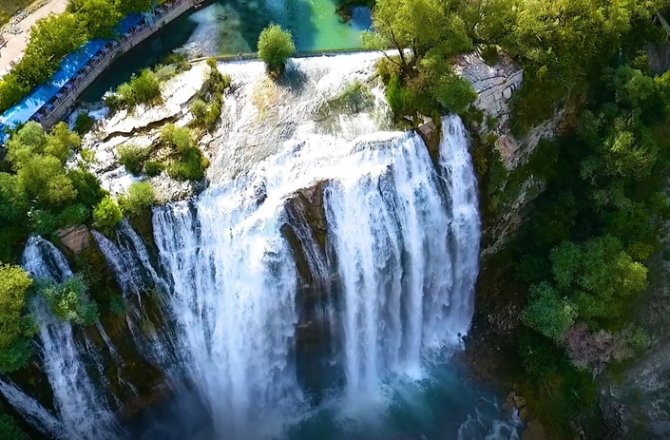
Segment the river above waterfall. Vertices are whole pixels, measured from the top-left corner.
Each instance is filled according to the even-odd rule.
[[[356,49],[361,47],[361,32],[371,27],[370,10],[363,7],[354,7],[351,21],[345,22],[336,14],[337,0],[217,0],[208,3],[203,8],[187,13],[166,26],[140,45],[121,57],[82,94],[82,101],[93,102],[100,100],[105,92],[128,80],[133,73],[156,64],[173,51],[183,53],[191,58],[203,56],[226,55],[255,52],[258,35],[269,23],[277,23],[292,33],[298,52],[306,52]]]

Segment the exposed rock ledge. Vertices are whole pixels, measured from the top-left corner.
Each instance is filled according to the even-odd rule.
[[[93,131],[83,137],[83,147],[94,152],[95,161],[89,167],[101,180],[103,187],[113,194],[123,194],[131,184],[138,179],[127,172],[119,163],[116,148],[124,144],[132,144],[142,147],[149,147],[157,142],[161,127],[170,121],[182,126],[190,121],[189,104],[199,90],[204,81],[207,67],[204,63],[196,63],[189,71],[178,75],[161,85],[162,104],[154,106],[140,105],[130,110],[121,110],[108,117],[100,119]],[[151,180],[155,188],[160,202],[167,202],[184,198],[193,193],[195,185],[189,182],[178,182],[163,173]]]
[[[517,139],[511,134],[509,120],[510,116],[509,101],[516,90],[520,87],[523,80],[523,70],[511,60],[503,57],[493,66],[488,65],[479,55],[472,53],[460,57],[455,66],[455,71],[472,83],[478,95],[475,105],[486,117],[495,119],[495,124],[490,130],[485,122],[480,128],[483,133],[492,132],[498,136],[495,146],[508,170],[512,170],[522,164],[533,151],[541,139],[554,137],[560,127],[564,114],[562,110],[556,113],[554,117],[535,127],[521,139]]]

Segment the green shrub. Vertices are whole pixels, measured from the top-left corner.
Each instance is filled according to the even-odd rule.
[[[69,169],[67,175],[76,191],[77,195],[77,201],[90,209],[94,207],[104,198],[107,193],[100,185],[100,182],[97,176],[81,168]]]
[[[91,213],[89,208],[79,202],[65,207],[57,217],[56,223],[59,228],[83,224],[89,219]]]
[[[46,300],[49,307],[56,317],[62,320],[72,322],[78,325],[83,325],[87,326],[95,324],[98,319],[98,309],[96,304],[89,296],[87,292],[87,285],[81,276],[77,275],[62,283],[52,283],[41,286],[39,292]]]
[[[117,153],[119,161],[125,168],[129,172],[134,175],[137,175],[141,173],[143,166],[150,153],[150,148],[144,148],[130,144],[126,144],[117,147]]]
[[[283,29],[278,25],[273,24],[264,29],[259,36],[258,45],[258,54],[261,60],[265,62],[268,70],[272,76],[277,76],[284,71],[286,62],[295,52],[295,46],[291,34]]]
[[[193,144],[193,137],[191,131],[186,127],[177,127],[171,123],[165,126],[161,131],[160,138],[161,142],[166,146],[179,152],[185,152],[192,148]]]
[[[119,198],[119,203],[124,213],[129,216],[136,217],[149,210],[155,203],[155,194],[152,186],[150,182],[135,182],[130,187],[127,193]]]
[[[470,82],[454,74],[447,74],[441,76],[438,80],[434,90],[434,94],[436,101],[446,110],[458,114],[464,114],[470,106],[477,98],[477,93]]]
[[[0,265],[0,373],[7,373],[17,370],[26,364],[31,354],[29,338],[34,334],[35,330],[26,312],[28,290],[32,285],[32,281],[28,274],[21,268],[17,266]]]
[[[48,236],[54,233],[58,227],[58,219],[56,215],[46,210],[38,209],[34,209],[29,212],[29,229],[39,235]]]
[[[110,196],[106,196],[98,203],[93,212],[94,226],[103,232],[107,233],[111,233],[122,219],[123,215],[121,210],[116,201]]]
[[[198,121],[204,120],[208,110],[207,105],[202,99],[197,99],[190,105],[190,110],[197,122]]]
[[[209,165],[209,162],[196,147],[192,147],[182,153],[180,159],[171,163],[167,169],[168,174],[173,178],[184,181],[187,180],[200,180],[204,178],[205,170]]]
[[[148,177],[153,177],[157,176],[163,171],[164,167],[161,162],[154,160],[150,160],[144,163],[144,170]]]
[[[132,77],[130,81],[122,84],[117,89],[116,94],[116,98],[112,98],[107,101],[108,105],[113,108],[120,107],[132,107],[139,104],[147,104],[152,103],[160,98],[160,83],[155,73],[148,69],[143,69],[140,74]]]
[[[91,130],[95,124],[95,120],[86,113],[79,113],[75,121],[74,128],[75,132],[82,136]]]
[[[2,435],[3,440],[28,440],[28,436],[24,433],[18,425],[14,418],[6,414],[0,414],[0,431]]]
[[[25,214],[29,206],[29,201],[27,195],[20,186],[18,179],[15,175],[0,172],[0,224],[15,224],[25,220]]]

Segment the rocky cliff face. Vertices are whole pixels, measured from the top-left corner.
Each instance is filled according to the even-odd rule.
[[[493,65],[488,65],[478,54],[469,54],[461,57],[455,67],[456,72],[471,82],[479,95],[474,105],[482,112],[482,120],[473,122],[473,127],[477,132],[481,146],[480,151],[474,151],[475,156],[486,156],[486,165],[478,167],[481,174],[496,174],[497,180],[487,183],[480,181],[482,194],[484,222],[482,257],[488,257],[501,250],[523,223],[525,211],[529,205],[544,189],[544,183],[531,174],[525,175],[523,168],[542,140],[552,138],[560,131],[565,112],[561,109],[550,119],[535,127],[519,139],[512,134],[510,124],[510,100],[523,81],[523,71],[509,59],[502,57]],[[505,197],[497,197],[495,209],[486,206],[490,202],[488,195],[494,191],[501,193]]]

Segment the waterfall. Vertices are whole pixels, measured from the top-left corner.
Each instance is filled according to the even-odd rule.
[[[61,321],[54,317],[41,298],[34,298],[31,305],[31,310],[39,329],[39,337],[41,345],[41,357],[45,371],[53,392],[54,402],[59,421],[68,437],[87,440],[110,439],[119,438],[120,430],[115,417],[100,394],[86,371],[86,367],[76,343],[70,323]],[[71,277],[72,273],[65,258],[57,248],[50,243],[38,237],[30,237],[23,255],[23,267],[31,274],[34,279],[61,282]],[[22,413],[30,413],[30,408],[25,408],[25,399],[13,399],[14,394],[4,395]]]
[[[381,148],[371,149],[365,154],[376,160],[390,165],[378,174],[352,175],[337,181],[326,190],[326,204],[330,241],[333,245],[342,279],[342,297],[345,371],[348,391],[354,394],[374,392],[391,373],[420,377],[422,356],[424,350],[458,343],[459,337],[467,331],[473,311],[473,287],[476,276],[479,245],[479,231],[474,173],[469,160],[465,132],[459,119],[454,117],[443,120],[445,134],[440,145],[442,176],[436,172],[424,144],[418,136],[410,134],[401,137],[397,149]]]
[[[141,349],[141,353],[147,360],[160,367],[168,376],[175,377],[179,374],[179,365],[177,361],[169,326],[164,326],[148,332],[142,330],[142,323],[148,319],[147,312],[143,305],[142,294],[154,288],[158,295],[167,291],[168,285],[155,269],[151,261],[148,250],[140,237],[127,220],[123,220],[116,229],[114,242],[98,231],[92,231],[93,236],[99,248],[111,270],[123,294],[127,299],[132,294],[137,300],[137,305],[129,303],[126,318],[127,326],[135,344]],[[110,354],[114,356],[114,350],[103,328],[99,325],[99,332],[103,340],[109,348]]]
[[[200,198],[193,207],[183,203],[156,210],[154,217],[154,229],[162,260],[172,277],[171,307],[178,323],[181,338],[178,350],[185,355],[191,377],[210,407],[217,432],[221,435],[233,432],[232,438],[253,438],[262,435],[256,428],[276,430],[272,425],[280,425],[293,404],[300,401],[290,357],[296,319],[295,307],[296,275],[290,252],[279,231],[283,219],[277,212],[258,212],[238,198],[240,193],[234,186],[229,193],[213,193]]]
[[[410,133],[378,133],[350,142],[341,139],[322,168],[315,165],[324,153],[314,139],[284,153],[270,157],[245,176],[205,192],[193,202],[182,202],[155,209],[153,220],[155,239],[164,268],[171,278],[169,304],[178,325],[178,349],[194,383],[207,403],[218,432],[235,432],[238,438],[262,435],[252,430],[275,419],[279,425],[303,401],[293,362],[295,328],[298,318],[296,310],[297,272],[294,254],[281,230],[289,218],[303,220],[292,225],[314,278],[327,277],[330,272],[340,272],[342,289],[338,305],[344,316],[338,319],[333,334],[341,334],[346,387],[351,393],[372,392],[393,375],[421,377],[423,357],[431,351],[457,345],[468,329],[473,310],[473,288],[477,270],[479,235],[475,182],[464,130],[459,118],[444,118],[445,133],[441,147],[440,166],[436,169],[420,136]],[[311,182],[326,182],[323,186],[330,252],[338,267],[328,268],[301,212],[287,214],[286,201]]]
[[[62,423],[34,399],[23,392],[11,383],[0,380],[0,391],[3,395],[21,415],[41,432],[45,435],[59,439],[66,440],[68,436]]]
[[[150,287],[165,287],[164,282],[152,265],[146,247],[139,236],[132,228],[127,220],[123,220],[119,225],[116,231],[116,244],[98,231],[91,231],[99,248],[113,272],[120,287],[125,294],[136,294],[140,299],[140,293]]]

